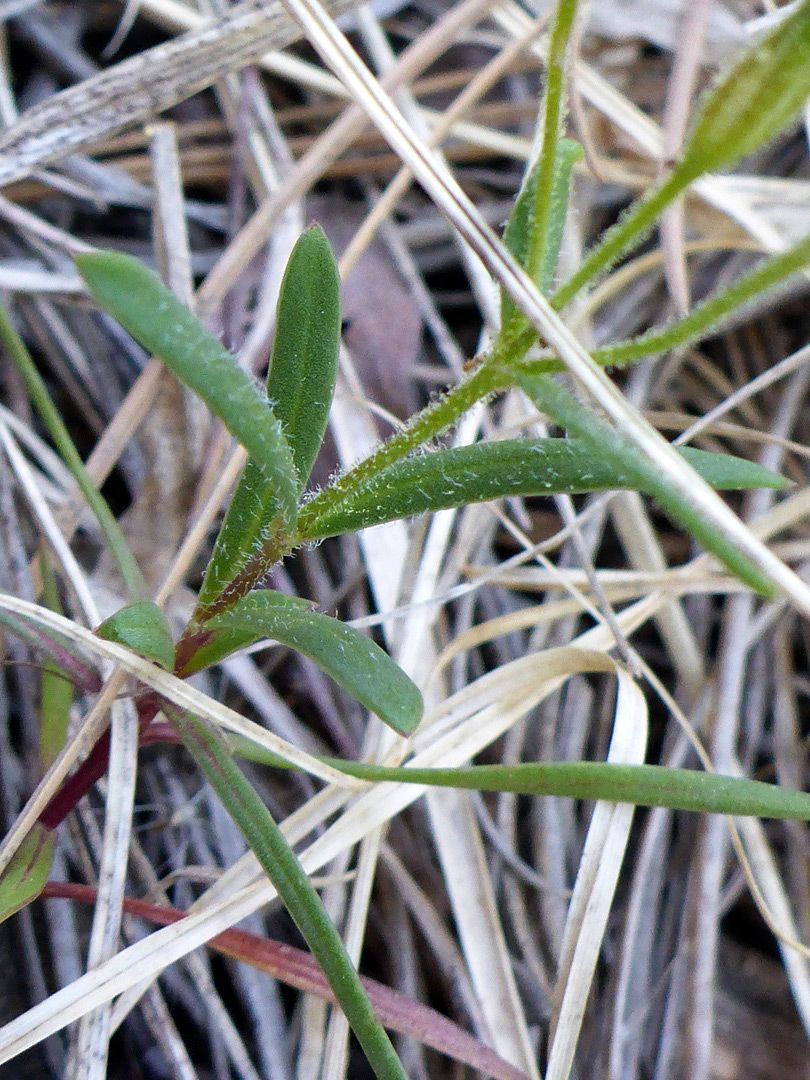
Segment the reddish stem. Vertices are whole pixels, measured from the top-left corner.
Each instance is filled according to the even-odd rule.
[[[108,765],[110,737],[108,729],[100,737],[85,760],[72,775],[68,777],[41,813],[39,821],[46,829],[55,830],[96,782],[106,773]],[[143,746],[151,742],[166,740],[149,737],[149,729],[155,716],[159,710],[160,704],[153,696],[136,703],[138,711],[140,734],[139,745]]]
[[[396,1032],[413,1037],[428,1046],[499,1080],[527,1080],[526,1075],[505,1061],[450,1019],[374,980],[361,976],[361,980],[383,1025]],[[334,1003],[335,999],[325,977],[312,956],[303,950],[240,930],[228,929],[206,943],[221,953],[265,972],[286,984]],[[169,907],[155,905],[144,901],[126,898],[123,902],[124,910],[129,914],[163,926],[174,924],[185,917],[184,913]],[[87,886],[64,883],[47,883],[40,895],[44,898],[67,898],[89,903],[95,903],[96,889]]]

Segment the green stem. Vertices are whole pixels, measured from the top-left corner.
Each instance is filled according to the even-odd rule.
[[[108,505],[88,476],[82,460],[25,345],[14,329],[5,309],[0,305],[0,341],[23,379],[28,393],[52,438],[56,447],[97,521],[110,551],[118,566],[131,600],[146,599],[148,595],[145,582],[123,534]]]
[[[686,345],[705,336],[710,328],[764,292],[778,285],[788,277],[805,266],[810,260],[810,236],[787,251],[765,260],[751,272],[717,295],[705,301],[686,316],[661,330],[654,330],[636,339],[617,343],[598,350],[592,355],[601,366],[621,366]]]
[[[558,0],[555,19],[551,34],[546,71],[546,85],[543,142],[538,164],[538,176],[526,264],[525,268],[532,280],[538,281],[544,264],[549,230],[549,222],[553,207],[552,193],[554,184],[556,155],[565,113],[565,90],[567,49],[577,12],[577,0]]]
[[[181,740],[237,825],[298,927],[327,979],[337,1000],[379,1080],[408,1080],[403,1067],[376,1014],[342,941],[325,910],[306,873],[261,799],[236,765],[219,733],[188,713],[165,706],[165,711]]]
[[[298,518],[298,534],[294,546],[307,540],[315,525],[322,516],[333,511],[348,497],[358,492],[383,469],[418,449],[455,424],[465,412],[480,400],[503,388],[505,384],[500,366],[484,361],[468,379],[453,388],[414,417],[404,430],[379,447],[365,459],[301,507]]]

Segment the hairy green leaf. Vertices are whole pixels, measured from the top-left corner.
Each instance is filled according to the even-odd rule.
[[[362,491],[311,522],[303,510],[299,521],[305,540],[317,540],[399,518],[506,497],[569,494],[634,488],[637,478],[579,438],[526,439],[483,443],[409,458],[382,471]],[[758,465],[733,456],[683,448],[678,451],[709,484],[721,490],[763,487],[782,488],[789,482]]]
[[[213,617],[206,625],[212,630],[221,629],[252,633],[255,638],[268,637],[292,648],[311,659],[352,696],[400,734],[407,735],[414,730],[422,716],[423,704],[419,690],[403,671],[369,638],[338,620],[313,611],[301,601],[270,590],[262,590],[248,595],[227,611]]]
[[[700,340],[717,331],[723,321],[767,291],[776,287],[810,262],[810,235],[790,249],[777,255],[764,259],[751,271],[727,288],[697,305],[686,315],[667,326],[653,329],[635,338],[602,347],[593,353],[594,360],[602,366],[624,366]]]
[[[296,496],[303,490],[322,441],[332,398],[338,358],[340,327],[339,279],[334,258],[323,231],[315,225],[301,235],[289,259],[280,293],[273,352],[267,382],[268,397],[291,451],[297,477]],[[273,540],[276,492],[252,457],[247,462],[229,506],[199,593],[200,614],[205,616],[207,610],[239,576],[244,579],[239,590],[243,595],[265,572],[277,553],[267,546]]]
[[[802,2],[760,42],[750,49],[725,76],[709,95],[683,152],[679,168],[693,176],[730,167],[744,156],[770,140],[798,116],[810,92],[810,3]]]
[[[102,623],[95,631],[99,637],[125,646],[167,671],[172,671],[174,667],[175,651],[168,622],[162,610],[153,602],[140,602],[122,608]]]
[[[298,481],[292,455],[279,422],[264,396],[227,351],[161,281],[137,260],[116,252],[102,252],[76,256],[76,265],[95,300],[142,345],[160,358],[179,379],[202,398],[211,410],[245,448],[274,494],[274,506],[269,518],[276,519],[278,531],[291,532],[296,518]]]
[[[280,292],[274,344],[267,382],[267,391],[275,413],[282,424],[298,473],[300,492],[306,483],[323,439],[333,394],[338,360],[340,332],[340,283],[336,263],[325,234],[319,226],[313,225],[303,233],[291,253]]]
[[[550,298],[553,307],[559,311],[590,281],[609,270],[621,256],[643,241],[664,209],[680,196],[695,179],[706,172],[728,168],[772,138],[796,117],[810,92],[810,3],[804,0],[762,41],[747,52],[707,98],[692,133],[671,173],[639,199],[615,225],[606,231],[577,271]]]
[[[39,895],[47,879],[53,857],[55,834],[36,821],[30,832],[14,855],[0,878],[0,922],[4,921],[31,902]]]
[[[542,294],[547,294],[553,282],[559,255],[569,199],[572,170],[575,164],[584,155],[580,144],[570,139],[562,139],[558,142],[551,188],[550,203],[546,217],[547,233],[543,247],[543,257],[537,284]],[[532,246],[532,235],[535,228],[535,211],[537,196],[537,187],[541,174],[540,162],[536,162],[526,178],[504,231],[503,242],[525,270]],[[511,335],[526,324],[526,318],[503,289],[501,295],[501,333]]]

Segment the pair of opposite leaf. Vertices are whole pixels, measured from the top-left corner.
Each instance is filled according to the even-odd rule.
[[[146,602],[128,606],[107,620],[97,631],[184,677],[263,637],[274,639],[308,656],[359,701],[402,735],[413,731],[422,715],[422,696],[408,677],[366,636],[314,610],[309,602],[255,587],[273,564],[301,544],[403,517],[502,497],[594,492],[637,486],[634,475],[578,439],[517,439],[407,456],[382,470],[335,505],[301,502],[325,430],[336,377],[340,329],[339,281],[334,258],[322,230],[314,225],[301,236],[291,255],[282,286],[266,394],[241,370],[233,357],[149,270],[128,256],[106,251],[80,256],[76,263],[93,297],[144,347],[161,358],[177,377],[200,396],[248,452],[248,460],[231,501],[203,581],[196,610],[176,648],[162,611]],[[680,452],[707,481],[719,489],[783,486],[784,481],[753,463],[724,455],[685,449]],[[507,227],[505,239],[521,262],[531,222],[528,218],[530,175]],[[554,197],[565,203],[578,146],[563,142]],[[547,292],[556,266],[560,236],[549,236],[539,285]],[[521,333],[521,314],[503,299],[503,332]]]
[[[310,602],[269,590],[251,591],[265,573],[295,542],[299,503],[324,436],[336,376],[340,329],[339,281],[334,259],[323,231],[315,225],[302,235],[291,254],[282,287],[266,394],[262,394],[231,356],[149,271],[127,256],[107,253],[79,257],[77,264],[94,297],[138,342],[165,361],[176,376],[202,397],[250,455],[228,508],[199,595],[197,609],[176,650],[163,612],[148,601],[128,606],[103,623],[97,632],[130,648],[168,670],[184,677],[259,639],[269,637],[309,657],[361,703],[401,734],[411,734],[421,718],[424,703],[417,687],[380,647],[356,630],[313,610]]]

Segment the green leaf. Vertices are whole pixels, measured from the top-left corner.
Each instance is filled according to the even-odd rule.
[[[323,231],[315,225],[302,234],[289,259],[280,293],[274,346],[266,387],[274,413],[282,426],[296,470],[296,497],[301,495],[322,442],[332,398],[337,367],[340,330],[339,279],[335,261]],[[276,555],[272,545],[276,493],[252,458],[248,459],[229,506],[199,593],[199,618],[207,618],[207,610],[240,577],[238,594],[244,594],[263,576]]]
[[[584,157],[584,151],[578,142],[568,139],[561,139],[558,144],[547,218],[548,222],[547,233],[543,250],[543,258],[538,279],[538,286],[544,295],[548,294],[552,286],[559,258],[570,197],[572,177],[574,165]]]
[[[408,1080],[403,1068],[376,1014],[342,941],[305,872],[264,803],[237,766],[218,732],[190,714],[167,706],[166,713],[184,745],[212,786],[258,860],[299,929],[320,967],[379,1080]]]
[[[455,769],[391,768],[327,758],[329,764],[351,776],[374,782],[394,781],[427,785],[531,795],[548,795],[666,807],[671,809],[795,820],[810,820],[810,794],[748,779],[652,765],[622,765],[588,762],[570,763],[524,763],[512,766],[476,766]]]
[[[201,585],[195,617],[198,621],[205,621],[219,603],[227,604],[248,592],[284,552],[278,547],[279,525],[276,491],[267,481],[259,468],[252,459],[248,459],[229,504]]]
[[[338,360],[340,333],[340,282],[336,263],[325,234],[319,226],[314,225],[303,233],[291,253],[280,292],[274,344],[267,382],[267,391],[276,416],[282,424],[297,469],[300,493],[307,481],[324,436],[333,394]]]
[[[553,282],[561,245],[570,192],[571,177],[574,165],[584,155],[580,144],[573,140],[563,139],[558,142],[551,188],[550,203],[546,216],[547,235],[545,239],[541,268],[536,282],[543,295],[547,294]],[[540,162],[536,162],[526,178],[504,231],[503,242],[525,270],[532,248],[532,237],[535,227],[535,211],[537,196],[537,186],[541,176]],[[505,291],[501,291],[501,326],[503,334],[513,334],[526,325],[527,320]]]
[[[4,921],[31,902],[39,895],[47,879],[53,856],[55,837],[53,832],[36,822],[30,832],[14,855],[0,878],[0,922]]]
[[[550,375],[536,375],[516,369],[515,382],[534,402],[540,411],[551,417],[554,422],[588,443],[596,454],[602,456],[619,471],[624,471],[634,488],[654,497],[671,518],[685,528],[710,552],[723,562],[731,571],[752,588],[769,597],[773,595],[773,587],[769,579],[690,503],[678,489],[620,432],[581,404]]]
[[[140,602],[122,608],[96,628],[95,632],[99,637],[125,646],[167,671],[172,671],[174,667],[175,651],[168,622],[162,610],[153,602]]]
[[[252,633],[255,639],[268,637],[292,648],[311,659],[352,696],[400,734],[407,735],[415,729],[423,713],[422,697],[417,687],[383,650],[364,635],[336,619],[314,612],[302,601],[273,591],[261,590],[241,599],[234,607],[210,620],[206,627],[215,630],[219,628]]]
[[[717,332],[723,321],[763,294],[779,285],[810,262],[810,235],[793,247],[777,255],[764,259],[751,271],[727,288],[697,305],[685,316],[664,327],[655,328],[635,338],[602,347],[592,354],[596,362],[605,367],[624,366],[697,341]],[[562,371],[562,365],[557,362],[558,369]]]
[[[70,711],[73,700],[73,684],[67,676],[52,664],[46,663],[43,668],[41,683],[39,755],[42,766],[45,770],[63,749],[70,718]]]
[[[662,182],[643,195],[612,228],[608,229],[577,271],[551,298],[552,306],[559,311],[589,282],[609,269],[619,258],[641,242],[653,226],[659,215],[698,177],[707,172],[728,168],[771,139],[797,116],[810,92],[810,4],[805,0],[761,42],[746,53],[706,99],[702,111],[674,169]]]
[[[766,143],[797,117],[810,93],[810,4],[804,2],[740,59],[709,95],[683,152],[680,168],[694,176],[731,167],[744,156]]]
[[[193,674],[219,662],[236,651],[252,644],[263,635],[251,632],[237,631],[210,628],[210,622],[197,624],[191,622],[177,646],[175,674],[180,678],[187,678]]]
[[[294,526],[297,508],[298,479],[292,455],[280,425],[265,397],[228,352],[154,274],[136,260],[116,252],[101,252],[76,256],[76,266],[97,303],[148,350],[158,356],[179,379],[202,398],[211,410],[246,449],[274,496],[271,518],[278,532],[290,532]]]
[[[382,471],[357,494],[308,524],[305,540],[319,540],[326,537],[354,531],[394,519],[511,496],[533,496],[617,490],[636,487],[636,477],[581,439],[548,438],[508,440],[478,444],[409,458]],[[720,490],[743,489],[760,487],[781,488],[790,483],[760,466],[736,457],[684,448],[678,451],[708,483]]]

